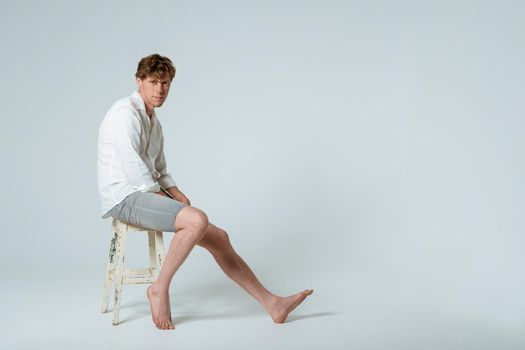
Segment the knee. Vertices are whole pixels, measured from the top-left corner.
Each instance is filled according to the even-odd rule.
[[[227,232],[217,227],[213,235],[213,238],[209,245],[208,249],[213,255],[217,257],[221,257],[230,256],[234,252],[229,239]]]
[[[225,230],[218,228],[216,238],[216,243],[219,248],[224,251],[225,250],[229,249],[231,246],[229,238],[229,236]]]
[[[179,229],[187,229],[189,228],[200,232],[204,231],[207,227],[209,222],[206,213],[200,209],[189,206],[182,209],[175,219],[175,226]]]

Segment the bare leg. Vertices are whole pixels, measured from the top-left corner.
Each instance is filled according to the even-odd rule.
[[[147,295],[150,305],[153,321],[158,329],[174,329],[171,316],[169,297],[169,287],[172,279],[175,273],[185,260],[195,245],[203,236],[208,225],[208,220],[206,215],[198,209],[189,206],[182,209],[176,217],[175,227],[179,228],[172,239],[157,279],[147,290]]]
[[[209,250],[218,264],[225,273],[229,277],[238,284],[259,302],[267,311],[275,323],[283,323],[286,319],[289,313],[294,309],[308,296],[313,293],[313,290],[306,290],[287,297],[280,297],[273,294],[262,285],[248,265],[244,261],[234,250],[225,231],[212,224],[209,224],[202,239],[197,244]]]

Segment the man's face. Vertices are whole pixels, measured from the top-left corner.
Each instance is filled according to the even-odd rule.
[[[146,105],[146,109],[153,110],[153,108],[161,107],[167,97],[171,84],[171,80],[169,74],[165,73],[162,77],[153,76],[149,76],[143,79],[138,78],[136,79],[139,89],[139,91]]]

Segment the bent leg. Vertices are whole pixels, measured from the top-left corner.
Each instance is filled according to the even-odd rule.
[[[169,298],[169,286],[174,275],[185,260],[197,242],[201,240],[208,225],[208,219],[205,213],[198,209],[193,207],[187,206],[180,211],[174,219],[177,230],[171,241],[157,279],[147,290],[147,294],[150,304],[153,320],[157,327],[163,329],[174,329],[171,318]]]
[[[264,307],[276,323],[283,323],[286,319],[289,313],[294,309],[308,296],[312,294],[313,290],[306,290],[287,297],[281,297],[273,294],[262,285],[248,265],[245,262],[234,250],[231,244],[227,233],[213,224],[209,224],[206,229],[203,237],[197,244],[208,250],[212,255],[224,273],[244,289]]]

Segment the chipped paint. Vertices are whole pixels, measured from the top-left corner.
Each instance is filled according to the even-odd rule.
[[[109,256],[109,260],[111,264],[114,262],[114,258],[116,253],[116,248],[118,237],[118,236],[117,232],[114,232],[114,236],[111,240]]]

